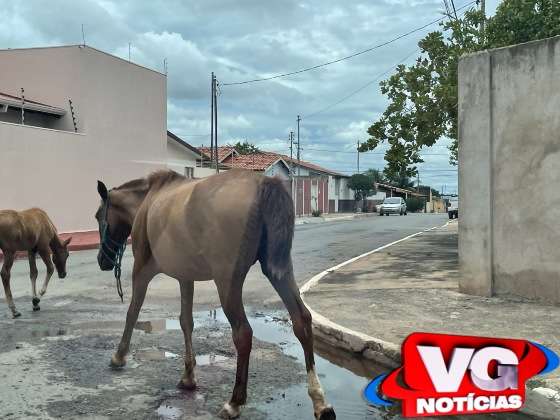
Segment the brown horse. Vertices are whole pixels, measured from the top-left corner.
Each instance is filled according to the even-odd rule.
[[[119,368],[125,365],[132,332],[137,320],[150,280],[158,273],[165,273],[179,281],[181,293],[181,309],[180,320],[185,342],[185,372],[177,386],[193,390],[196,386],[194,371],[195,363],[191,340],[193,327],[192,309],[194,281],[214,279],[223,310],[231,325],[233,341],[237,351],[237,367],[235,384],[231,398],[220,411],[221,417],[234,418],[240,414],[240,408],[246,401],[249,358],[252,345],[252,330],[245,313],[242,298],[242,288],[248,270],[257,261],[286,306],[291,316],[294,332],[303,347],[308,378],[308,391],[313,403],[315,417],[321,419],[336,419],[334,411],[325,401],[325,397],[315,370],[311,316],[301,299],[294,279],[291,256],[291,248],[294,229],[294,212],[291,198],[281,181],[241,170],[233,170],[207,178],[193,181],[171,171],[156,172],[145,178],[133,180],[109,191],[101,181],[97,183],[102,202],[96,214],[102,242],[97,260],[102,271],[114,269],[119,251],[131,233],[134,258],[132,277],[132,299],[128,310],[124,332],[116,353],[112,356],[111,366]]]
[[[45,281],[39,295],[43,296],[46,292],[47,286],[54,271],[53,262],[60,278],[64,278],[66,274],[66,261],[69,255],[67,247],[71,240],[71,237],[62,242],[59,238],[56,229],[47,214],[39,208],[33,208],[19,212],[11,210],[0,210],[0,248],[4,256],[4,260],[1,272],[1,276],[7,302],[14,318],[22,315],[17,311],[12,297],[10,285],[10,272],[17,251],[28,251],[28,257],[30,268],[30,275],[32,287],[32,298],[33,310],[36,311],[40,309],[39,305],[40,299],[37,295],[36,288],[36,281],[38,274],[36,263],[36,255],[39,254],[46,266],[47,270]],[[52,251],[52,263],[50,257]]]

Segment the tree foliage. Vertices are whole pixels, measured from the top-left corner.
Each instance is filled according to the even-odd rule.
[[[233,146],[237,152],[241,155],[260,153],[261,151],[258,147],[251,143],[246,140],[242,142],[239,142],[241,141],[236,142]]]
[[[414,177],[417,172],[416,164],[421,163],[420,150],[431,146],[441,138],[446,137],[452,140],[450,151],[450,163],[457,164],[458,70],[458,58],[464,54],[554,36],[560,34],[560,0],[505,0],[500,3],[494,16],[485,20],[481,12],[472,8],[457,19],[453,17],[441,23],[441,30],[432,32],[419,42],[421,54],[411,66],[399,65],[394,74],[380,84],[382,93],[388,97],[389,104],[379,119],[368,128],[369,140],[360,147],[360,151],[373,150],[382,143],[388,143],[389,147],[385,155],[387,164],[384,173],[387,178]],[[480,28],[484,20],[485,24],[484,34]]]
[[[348,187],[354,191],[356,201],[360,200],[364,200],[375,192],[374,182],[372,177],[365,174],[355,174],[350,177],[348,183]]]

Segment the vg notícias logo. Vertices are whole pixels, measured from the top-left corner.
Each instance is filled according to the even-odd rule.
[[[389,406],[394,404],[381,396],[402,400],[402,414],[406,417],[413,417],[517,411],[522,407],[525,400],[525,382],[533,376],[550,372],[559,366],[559,358],[555,353],[542,345],[525,340],[492,338],[425,333],[413,333],[405,339],[402,345],[402,366],[387,374],[381,375],[371,381],[364,391],[365,398],[372,405]]]

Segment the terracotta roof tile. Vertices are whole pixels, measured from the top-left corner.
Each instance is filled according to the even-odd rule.
[[[218,160],[220,163],[225,159],[231,155],[232,153],[236,153],[234,147],[232,146],[219,146],[218,149]],[[209,147],[199,147],[198,150],[206,157],[204,158],[210,159],[211,153],[211,148]]]
[[[292,159],[286,155],[270,152],[264,152],[245,155],[237,155],[232,158],[231,156],[223,160],[223,164],[228,165],[234,168],[239,168],[260,171],[264,171],[278,160],[282,160],[289,165],[291,161],[296,166],[298,163],[297,159]],[[299,164],[303,167],[319,172],[327,173],[331,175],[344,176],[344,175],[312,163],[306,161],[300,160]]]

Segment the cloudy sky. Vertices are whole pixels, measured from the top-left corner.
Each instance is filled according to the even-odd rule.
[[[84,24],[86,44],[127,59],[131,43],[131,61],[163,72],[164,58],[168,64],[168,128],[194,145],[209,144],[209,104],[210,72],[215,72],[221,84],[275,75],[327,62],[376,45],[439,18],[444,8],[442,0],[372,0],[368,1],[318,0],[312,1],[282,0],[51,0],[6,1],[0,9],[0,48],[19,48],[82,43],[81,24]],[[349,174],[356,170],[356,142],[367,139],[366,129],[383,112],[386,101],[379,91],[377,77],[404,60],[410,64],[414,59],[418,41],[437,25],[432,26],[369,53],[319,69],[284,78],[242,85],[222,86],[219,101],[219,144],[247,139],[263,149],[289,154],[288,133],[296,128],[296,115],[302,115],[300,130],[303,159]],[[424,154],[425,162],[420,168],[421,183],[451,192],[457,189],[456,169],[448,164],[447,143],[443,140]],[[360,169],[384,167],[383,148],[360,155]],[[373,83],[341,103],[331,106],[369,82]],[[488,14],[494,13],[498,0],[487,0]],[[454,0],[458,9],[471,0]]]

